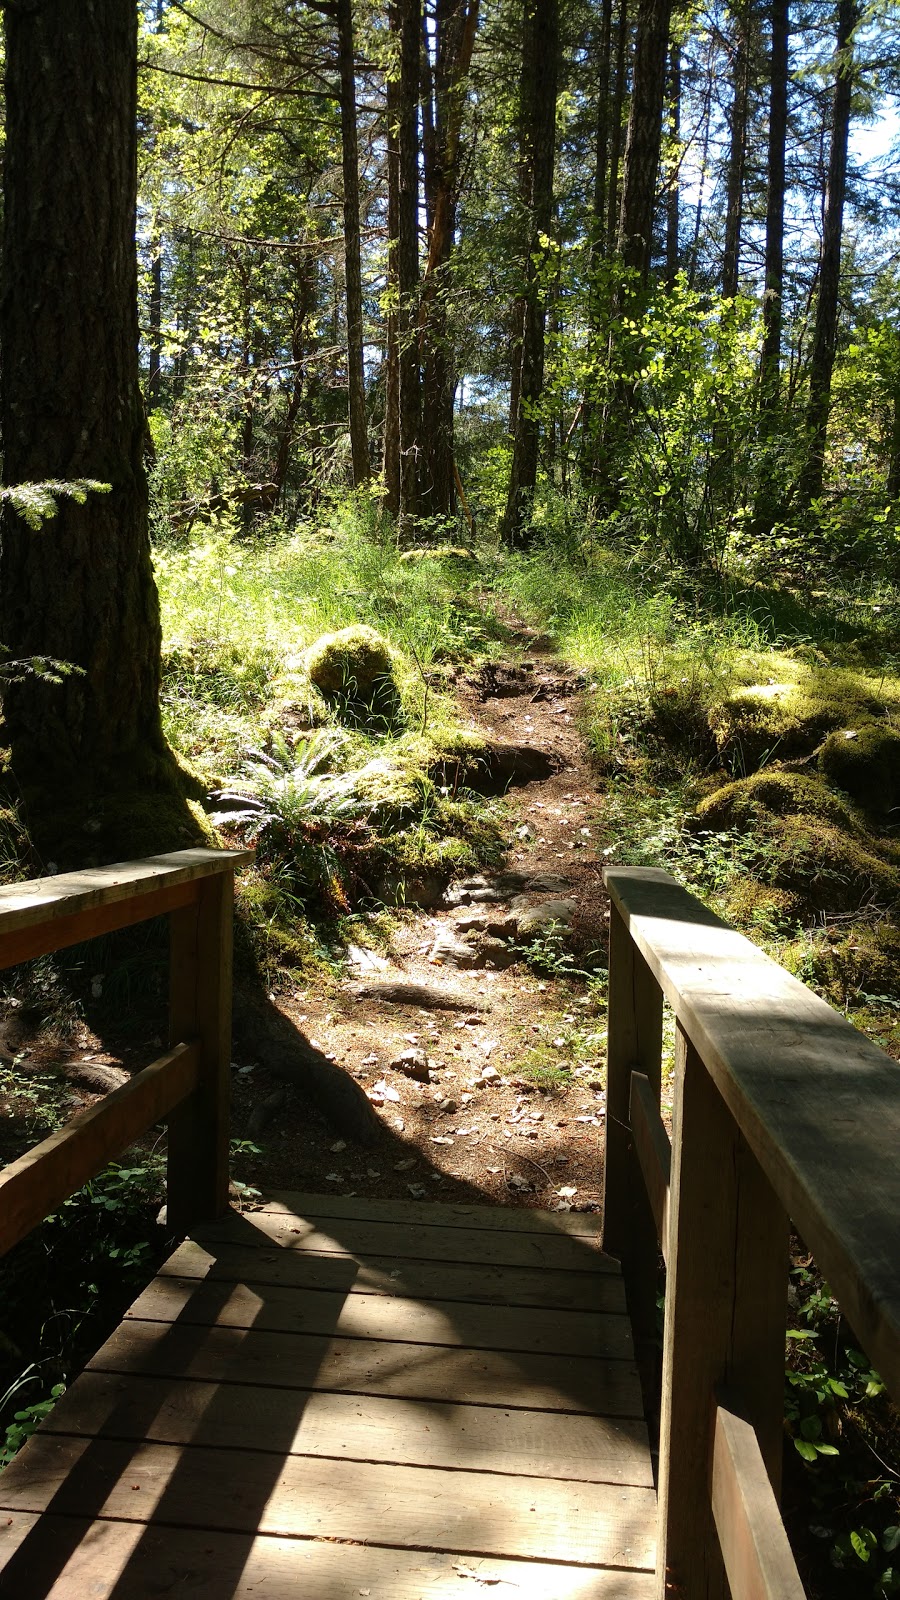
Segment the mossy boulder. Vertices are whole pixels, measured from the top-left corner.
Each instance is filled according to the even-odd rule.
[[[752,684],[735,691],[710,713],[709,721],[719,756],[731,769],[751,774],[770,758],[784,760],[811,754],[828,734],[846,721],[846,707],[839,701],[831,700],[798,683]]]
[[[736,885],[731,898],[747,900],[750,882],[784,891],[790,898],[780,904],[785,914],[791,909],[798,920],[815,912],[852,912],[869,903],[888,908],[900,903],[900,849],[891,841],[873,835],[856,809],[830,790],[821,778],[786,772],[764,772],[727,784],[699,804],[694,825],[697,831],[746,833],[753,835],[755,862],[752,871],[745,873],[742,888]],[[760,912],[748,903],[741,920],[759,921]],[[737,904],[730,907],[733,915],[740,909]]]
[[[361,702],[370,702],[386,681],[393,681],[393,662],[388,645],[376,630],[363,623],[318,638],[306,653],[306,668],[310,681],[326,696],[348,695]]]
[[[423,562],[436,562],[450,560],[477,563],[477,556],[468,548],[446,544],[439,545],[412,548],[403,552],[399,558],[401,563],[409,565],[417,565]]]
[[[380,634],[368,625],[358,624],[320,638],[309,648],[305,660],[306,672],[310,681],[345,722],[371,728],[377,724],[393,729],[402,721],[400,696],[390,648]]]
[[[795,816],[818,819],[836,826],[851,829],[856,825],[850,808],[818,778],[796,773],[764,770],[746,778],[733,781],[719,788],[700,802],[696,811],[696,827],[716,831],[745,827],[758,820],[762,811],[782,817]]]
[[[872,812],[885,813],[900,804],[900,734],[884,722],[872,722],[857,728],[845,728],[832,733],[825,742],[819,756],[819,766],[830,782],[850,795],[864,807]]]

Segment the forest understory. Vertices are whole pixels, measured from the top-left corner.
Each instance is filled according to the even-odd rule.
[[[664,583],[597,549],[579,557],[403,551],[364,532],[346,508],[316,545],[234,541],[161,549],[156,557],[166,619],[164,703],[170,740],[207,791],[207,824],[225,842],[253,841],[258,856],[238,882],[233,1098],[234,1203],[288,1189],[336,1195],[595,1210],[599,1202],[605,1105],[606,863],[662,864],[840,1008],[894,1056],[900,1056],[900,852],[891,811],[900,797],[900,681],[891,649],[897,601],[847,593],[838,607],[810,592]],[[900,1432],[894,1410],[799,1239],[792,1255],[786,1449],[792,1528],[810,1595],[859,1595],[862,1569],[889,1594]],[[145,1141],[14,1252],[4,1267],[7,1292],[2,1338],[9,1448],[13,1450],[137,1290],[164,1249],[162,1144]],[[8,976],[1,1066],[6,1160],[157,1054],[164,1031],[165,949],[151,927]],[[22,1316],[23,1289],[40,1274],[52,1309],[37,1325]],[[664,1109],[670,1107],[673,1033],[667,1024]]]

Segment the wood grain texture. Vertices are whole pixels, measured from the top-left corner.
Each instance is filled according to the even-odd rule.
[[[276,1333],[228,1327],[171,1326],[134,1320],[123,1323],[90,1361],[90,1370],[146,1373],[281,1387],[286,1390],[304,1389],[540,1409],[639,1419],[643,1409],[635,1369],[630,1361],[535,1355],[300,1334]]]
[[[45,1430],[55,1433],[105,1435],[114,1438],[327,1456],[343,1459],[472,1470],[653,1487],[646,1426],[638,1420],[593,1417],[308,1391],[289,1404],[281,1389],[86,1371],[50,1413]]]
[[[167,1152],[167,1187],[168,1225],[175,1236],[188,1230],[195,1222],[220,1216],[227,1210],[229,1175],[229,1118],[231,1079],[232,941],[234,883],[233,870],[204,878],[196,887],[195,903],[171,915],[170,924],[169,1040],[188,1037],[198,1040],[199,1074],[196,1091],[170,1119]]]
[[[310,1291],[302,1295],[292,1288],[241,1283],[233,1285],[225,1296],[219,1283],[167,1277],[156,1280],[135,1302],[126,1319],[209,1326],[213,1325],[417,1343],[565,1355],[598,1356],[630,1360],[632,1352],[631,1331],[627,1316],[540,1308],[509,1308],[436,1300],[424,1305],[413,1299],[353,1293]]]
[[[8,966],[170,911],[191,901],[196,883],[212,874],[234,871],[236,866],[252,859],[252,851],[195,849],[4,886],[0,891],[0,967]]]
[[[55,1515],[153,1518],[173,1526],[289,1537],[326,1538],[450,1551],[648,1570],[654,1565],[653,1491],[629,1486],[585,1485],[506,1475],[379,1465],[255,1452],[172,1447],[37,1433],[30,1442],[27,1462],[21,1457],[0,1475],[0,1510],[41,1512],[52,1503]]]
[[[557,1270],[619,1273],[618,1263],[599,1254],[590,1243],[567,1235],[472,1232],[466,1229],[449,1229],[413,1222],[407,1224],[376,1221],[306,1218],[288,1210],[283,1213],[246,1213],[240,1218],[248,1239],[254,1234],[271,1245],[312,1254],[371,1255],[393,1257],[397,1266],[410,1259]],[[230,1218],[193,1230],[198,1241],[210,1249],[235,1237]]]
[[[493,1232],[518,1232],[576,1236],[600,1248],[601,1219],[598,1213],[565,1213],[499,1205],[481,1205],[383,1200],[352,1196],[309,1194],[290,1191],[271,1191],[258,1207],[262,1212],[283,1213],[287,1211],[307,1217],[425,1223],[432,1226],[450,1227]]]
[[[165,1117],[193,1091],[198,1080],[199,1064],[197,1045],[183,1042],[86,1110],[73,1117],[69,1123],[0,1172],[0,1254],[5,1253],[57,1206],[97,1173],[145,1131]]]
[[[421,1261],[374,1255],[317,1255],[279,1249],[254,1230],[251,1244],[224,1242],[208,1249],[192,1240],[187,1241],[161,1266],[160,1276],[203,1278],[215,1281],[292,1286],[297,1289],[348,1291],[352,1289],[370,1294],[401,1295],[423,1300],[444,1299],[499,1306],[552,1307],[600,1312],[625,1312],[625,1298],[622,1280],[619,1273],[549,1270]],[[243,1219],[235,1215],[231,1232],[235,1240],[244,1239]]]
[[[630,1119],[631,1076],[634,1069],[644,1073],[658,1103],[660,1088],[662,1033],[662,997],[659,986],[628,933],[627,929],[613,904],[610,914],[608,1038],[602,1240],[604,1248],[621,1258],[629,1305],[650,1406],[652,1402],[656,1357],[656,1311],[659,1249],[656,1226],[642,1179]]]
[[[659,1245],[664,1258],[668,1259],[669,1190],[671,1171],[671,1144],[659,1111],[659,1103],[645,1074],[633,1072],[631,1076],[630,1119],[636,1152],[655,1223]]]
[[[731,1600],[804,1600],[804,1591],[753,1427],[734,1411],[719,1404],[716,1411],[711,1484],[712,1508],[730,1588]]]
[[[415,1551],[262,1536],[153,1527],[133,1521],[94,1521],[14,1512],[0,1521],[0,1596],[5,1600],[153,1600],[162,1595],[189,1596],[194,1600],[356,1600],[367,1591],[372,1600],[474,1600],[480,1595],[497,1596],[499,1600],[652,1600],[653,1578],[647,1573],[499,1559],[449,1552]]]
[[[783,1384],[788,1248],[787,1217],[692,1044],[679,1026],[676,1037],[676,1089],[663,1362],[659,1457],[660,1555],[657,1592],[662,1600],[666,1574],[688,1594],[726,1600],[727,1584],[709,1498],[715,1393],[724,1385],[738,1393],[756,1429],[771,1480],[778,1486],[783,1438]]]
[[[667,874],[656,869],[609,868],[605,877],[612,899],[640,953],[661,986],[782,1203],[808,1244],[857,1336],[891,1391],[900,1393],[900,1282],[896,1269],[900,1246],[900,1077],[896,1064],[828,1005],[694,899]]]

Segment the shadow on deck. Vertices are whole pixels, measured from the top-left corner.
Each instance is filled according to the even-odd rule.
[[[656,1496],[619,1265],[598,1251],[594,1217],[285,1194],[265,1210],[204,1226],[174,1254],[0,1481],[0,1594],[7,1600],[132,1600],[172,1594],[198,1600],[356,1600],[447,1600],[484,1590],[522,1600],[650,1600],[653,1590]]]

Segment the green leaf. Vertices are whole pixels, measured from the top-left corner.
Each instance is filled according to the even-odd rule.
[[[882,1547],[885,1552],[891,1553],[900,1548],[900,1526],[896,1525],[892,1525],[885,1529],[882,1538]]]
[[[795,1448],[802,1458],[808,1461],[814,1462],[817,1458],[818,1453],[815,1446],[803,1439],[795,1438],[793,1442]]]

